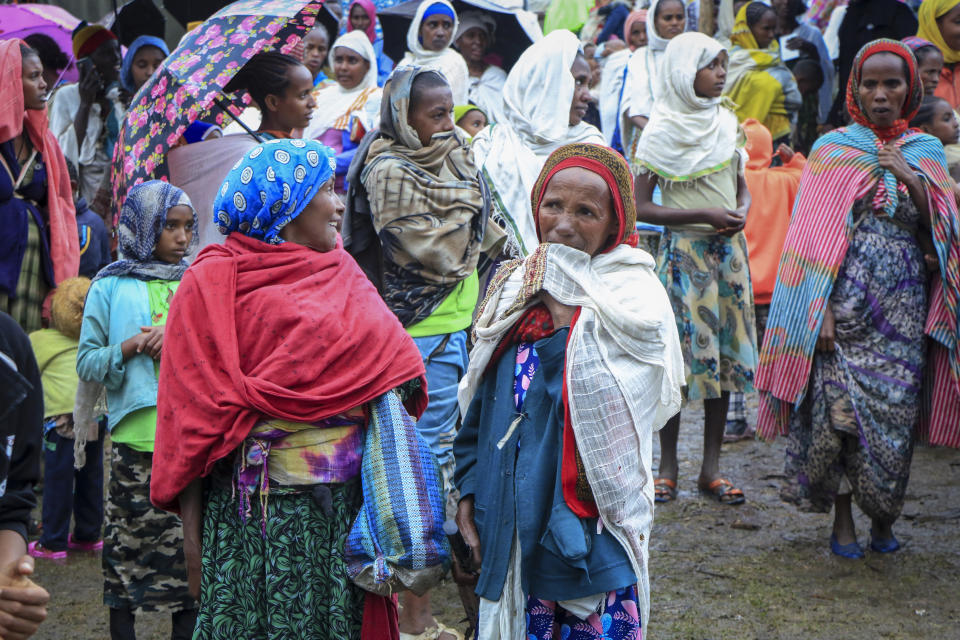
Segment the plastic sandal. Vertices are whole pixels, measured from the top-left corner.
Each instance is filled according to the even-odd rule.
[[[676,482],[668,478],[656,478],[654,481],[655,495],[655,502],[660,503],[666,503],[675,500],[677,496],[677,486]]]
[[[864,558],[864,553],[859,543],[855,541],[855,542],[844,545],[839,544],[836,538],[835,534],[831,534],[830,543],[832,554],[849,559],[860,559]]]
[[[870,548],[872,551],[880,553],[891,553],[899,550],[901,546],[895,536],[891,535],[891,538],[884,540],[879,540],[875,537],[873,529],[871,528],[870,536],[871,534]]]
[[[87,552],[94,552],[101,551],[103,547],[103,541],[101,540],[87,542],[81,541],[76,541],[73,537],[72,533],[68,535],[68,549],[73,550]]]
[[[42,546],[39,541],[33,541],[28,544],[28,554],[35,558],[39,558],[48,559],[56,561],[65,561],[68,555],[66,550],[60,551],[53,551]]]
[[[701,487],[700,490],[702,494],[715,498],[719,503],[727,505],[737,505],[745,503],[745,497],[743,491],[735,487],[730,481],[723,478],[718,478],[712,482],[705,488]]]

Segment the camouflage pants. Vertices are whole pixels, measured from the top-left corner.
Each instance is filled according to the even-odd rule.
[[[139,452],[123,444],[113,442],[112,447],[108,496],[106,508],[102,566],[104,574],[104,603],[111,608],[127,608],[153,612],[173,612],[196,608],[197,604],[188,593],[183,548],[183,536],[181,520],[177,515],[158,510],[150,504],[149,493],[152,463],[152,453]]]

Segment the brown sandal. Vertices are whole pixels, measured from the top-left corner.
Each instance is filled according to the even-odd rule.
[[[656,478],[654,481],[655,495],[655,502],[660,503],[666,503],[675,500],[677,496],[677,486],[676,482],[667,478]]]
[[[729,505],[737,505],[745,503],[745,497],[743,491],[737,488],[729,481],[723,478],[718,478],[709,484],[706,488],[700,487],[700,492],[705,495],[715,498],[719,503]]]

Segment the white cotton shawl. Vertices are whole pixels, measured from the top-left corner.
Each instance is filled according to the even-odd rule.
[[[473,148],[476,161],[494,197],[495,216],[508,230],[507,250],[516,256],[526,256],[539,244],[531,210],[530,195],[540,171],[549,154],[563,145],[578,142],[604,144],[603,136],[597,128],[585,122],[571,127],[569,123],[570,107],[575,93],[575,81],[570,70],[579,51],[579,41],[572,32],[557,29],[530,46],[520,57],[509,74],[503,88],[503,121],[483,130],[474,138]]]
[[[671,40],[664,54],[652,112],[649,122],[642,132],[635,156],[635,164],[639,166],[641,172],[652,171],[663,179],[680,182],[695,179],[724,168],[737,151],[737,140],[739,129],[736,116],[722,98],[708,98],[696,96],[693,85],[697,72],[705,67],[725,49],[718,41],[697,32],[685,32]]]
[[[547,244],[543,288],[563,304],[580,307],[580,316],[569,335],[565,363],[565,382],[573,432],[602,523],[624,548],[637,578],[641,619],[646,626],[649,614],[649,584],[647,568],[647,546],[654,513],[654,492],[652,470],[652,435],[680,410],[684,368],[675,318],[668,297],[654,270],[655,263],[648,253],[622,244],[610,252],[593,257],[567,246]],[[475,341],[467,373],[460,382],[458,398],[462,415],[466,412],[499,341],[537,298],[518,309],[512,309],[523,288],[525,269],[537,267],[539,256],[530,256],[485,302],[475,323]],[[510,600],[506,585],[502,598]]]
[[[379,107],[382,91],[377,86],[378,68],[375,53],[367,36],[361,30],[355,30],[339,37],[329,51],[329,64],[333,69],[334,53],[337,48],[348,48],[369,62],[369,69],[359,84],[351,89],[345,89],[337,82],[314,93],[317,107],[311,120],[303,135],[304,139],[318,139],[340,120],[345,121],[354,111],[370,113],[371,118],[364,118],[364,127],[368,130],[376,128],[379,118]],[[365,109],[368,104],[371,108]]]
[[[417,66],[438,71],[444,76],[451,88],[454,104],[465,104],[467,99],[468,71],[466,63],[460,54],[449,46],[440,52],[425,49],[420,41],[419,34],[424,15],[428,8],[435,4],[444,4],[457,16],[455,9],[447,0],[424,0],[418,7],[407,33],[407,53],[397,66]],[[457,33],[459,21],[455,16],[452,33]]]

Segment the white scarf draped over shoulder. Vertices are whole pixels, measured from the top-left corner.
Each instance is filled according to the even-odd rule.
[[[652,470],[652,435],[680,410],[684,365],[674,315],[666,293],[654,271],[654,261],[646,252],[621,244],[608,253],[591,258],[588,254],[562,245],[544,244],[532,256],[500,268],[514,268],[510,275],[491,286],[476,322],[468,372],[460,382],[458,398],[462,415],[466,412],[498,343],[528,307],[538,302],[537,291],[546,290],[561,303],[580,307],[580,315],[568,338],[564,377],[575,441],[602,521],[625,550],[637,577],[642,621],[647,625],[649,612],[649,585],[647,569],[647,545],[654,512],[654,492]]]
[[[377,86],[378,68],[376,58],[372,45],[364,32],[357,30],[345,34],[336,40],[329,52],[329,62],[332,69],[336,48],[347,48],[359,55],[369,63],[369,69],[358,85],[350,89],[344,89],[338,82],[313,93],[317,106],[303,136],[307,139],[318,139],[331,128],[342,130],[348,130],[350,116],[355,114],[359,116],[364,128],[369,131],[378,127],[382,90]]]
[[[736,116],[730,107],[729,99],[698,97],[693,87],[697,72],[708,65],[725,49],[718,41],[697,32],[687,32],[677,36],[669,42],[662,59],[653,107],[648,124],[643,130],[635,154],[634,163],[640,173],[651,171],[664,180],[678,182],[688,181],[724,169],[738,151],[737,146],[739,127]]]
[[[571,68],[580,49],[580,42],[572,32],[557,29],[526,49],[508,75],[503,88],[503,120],[481,131],[474,139],[473,146],[476,161],[493,194],[496,218],[508,231],[507,251],[515,256],[526,256],[536,248],[538,241],[531,208],[530,195],[543,164],[552,152],[563,145],[578,142],[604,144],[604,138],[597,128],[585,122],[570,127],[569,116],[575,90],[575,84]]]
[[[436,4],[442,4],[447,6],[456,17],[455,8],[446,0],[424,0],[418,7],[407,33],[407,51],[404,57],[397,66],[417,66],[438,71],[444,76],[451,88],[454,104],[466,104],[469,74],[466,62],[460,54],[449,46],[440,52],[426,49],[420,41],[420,30],[424,15],[428,8]],[[459,21],[455,16],[452,34],[457,32]]]

